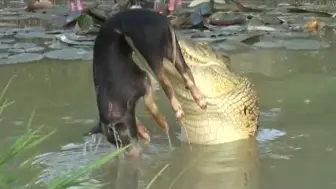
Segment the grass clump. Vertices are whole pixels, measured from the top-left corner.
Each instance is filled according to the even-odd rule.
[[[42,134],[40,130],[44,127],[42,125],[36,129],[32,129],[32,122],[35,112],[34,110],[27,123],[26,128],[24,132],[21,136],[15,138],[13,143],[6,149],[0,154],[0,188],[7,189],[35,188],[34,185],[35,180],[32,180],[24,186],[19,186],[21,185],[17,183],[19,179],[14,172],[19,171],[26,166],[29,160],[18,163],[19,157],[24,157],[25,153],[32,150],[37,147],[50,136],[56,132],[54,131],[47,134]],[[49,189],[64,189],[68,188],[72,186],[77,186],[88,181],[81,179],[85,174],[99,167],[107,162],[111,159],[117,156],[130,146],[129,145],[122,148],[111,153],[105,155],[99,159],[90,163],[86,165],[82,168],[71,173],[65,176],[53,178],[52,180],[47,183],[45,187]],[[14,103],[14,101],[10,102],[4,99],[5,94],[9,87],[14,77],[12,77],[7,84],[0,95],[0,118],[2,115],[4,108]],[[91,186],[87,188],[93,188]]]

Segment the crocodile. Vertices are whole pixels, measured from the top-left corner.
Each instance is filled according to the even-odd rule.
[[[207,110],[203,110],[194,102],[192,97],[186,89],[182,79],[174,68],[173,64],[169,63],[167,59],[164,60],[164,69],[167,76],[170,80],[177,98],[180,102],[185,113],[183,118],[179,121],[182,127],[181,132],[182,141],[197,144],[206,144],[211,145],[216,144],[220,144],[248,138],[255,136],[258,128],[259,108],[259,101],[257,93],[253,85],[249,79],[234,72],[230,67],[231,58],[223,53],[218,52],[205,43],[196,43],[179,35],[179,44],[186,62],[190,68],[194,77],[196,84],[205,98],[208,104]]]

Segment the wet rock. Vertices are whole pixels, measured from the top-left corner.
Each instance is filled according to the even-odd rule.
[[[17,43],[13,45],[13,48],[19,49],[23,49],[30,48],[37,46],[36,44],[32,43]]]
[[[248,30],[251,31],[267,31],[271,32],[272,31],[276,31],[276,29],[272,27],[266,26],[248,26]]]
[[[44,51],[45,48],[44,47],[34,46],[36,47],[21,48],[19,48],[9,49],[8,52],[17,53],[31,53],[40,52]]]
[[[21,14],[22,13],[20,13],[17,11],[9,11],[3,10],[1,11],[0,9],[0,16],[17,16]]]
[[[263,24],[268,25],[279,25],[284,23],[284,21],[283,20],[278,18],[278,17],[274,15],[270,15],[266,14],[264,15],[260,15],[259,18],[262,22]]]
[[[313,15],[314,16],[325,17],[329,17],[333,16],[333,13],[330,13],[327,9],[327,7],[325,7],[314,5],[309,5],[311,6],[294,7],[288,7],[287,10],[288,12],[293,13],[309,13]]]
[[[46,49],[44,47],[36,46],[37,47],[33,47],[24,49],[25,51],[25,52],[29,53],[40,52],[44,51]]]
[[[21,54],[10,56],[4,61],[6,65],[7,64],[14,64],[19,63],[30,62],[37,61],[43,59],[43,55],[35,53],[23,53]]]
[[[72,33],[70,34],[65,34],[67,38],[68,37],[70,40],[74,40],[80,42],[90,41],[94,41],[96,37],[97,36],[91,35],[76,35]]]
[[[227,26],[234,25],[241,25],[246,23],[246,15],[242,14],[244,13],[236,12],[216,12],[210,16],[208,20],[211,25]]]
[[[18,32],[40,32],[45,31],[45,28],[41,27],[28,27],[19,29],[15,30]]]
[[[243,32],[247,30],[247,26],[245,25],[230,25],[232,26],[222,27],[211,27],[211,30],[218,31],[228,32],[234,34]]]
[[[17,43],[12,45],[11,49],[8,50],[8,52],[17,53],[25,53],[25,52],[27,53],[40,52],[44,50],[44,47],[40,47],[33,43]]]
[[[280,48],[284,47],[284,44],[282,40],[274,40],[272,41],[261,41],[253,44],[253,46],[261,48]]]
[[[226,40],[226,37],[222,37],[210,38],[205,37],[201,38],[194,38],[191,40],[198,42],[205,42],[209,43],[213,42],[224,41]]]
[[[260,31],[275,31],[276,29],[272,27],[266,26],[262,21],[262,20],[257,17],[254,17],[249,21],[248,26],[248,30],[251,31],[259,30]]]
[[[66,43],[72,45],[93,45],[94,41],[94,37],[80,36],[72,34],[59,34],[61,35],[56,35],[56,38],[60,40],[61,42]]]
[[[0,21],[12,21],[23,20],[28,19],[31,17],[27,15],[18,15],[16,16],[0,16]]]
[[[53,49],[59,49],[68,48],[68,45],[64,43],[58,41],[56,42],[49,45],[48,44],[48,48]]]
[[[3,50],[12,48],[12,45],[8,44],[0,44],[0,50]]]
[[[15,40],[13,39],[1,39],[0,42],[0,44],[11,44],[15,43]]]
[[[36,32],[19,32],[13,37],[20,39],[30,39],[35,38],[50,39],[55,38],[55,36],[51,34],[46,34],[46,33],[42,31],[38,31]]]
[[[260,39],[264,37],[266,33],[264,32],[256,32],[254,33],[243,33],[239,35],[235,36],[230,36],[228,39],[228,40],[238,42],[236,41],[246,44],[251,45],[262,40]]]
[[[290,39],[307,38],[311,36],[307,33],[299,32],[277,32],[270,34],[272,37],[280,39]]]
[[[327,43],[322,41],[319,41],[311,39],[291,39],[293,40],[288,40],[284,41],[284,46],[286,49],[295,50],[316,50],[328,48],[330,47],[330,44]]]
[[[45,31],[46,34],[61,34],[65,31],[63,30],[53,30],[49,31]]]
[[[254,18],[253,16],[253,18],[249,20],[249,24],[247,25],[252,26],[264,26],[265,25],[260,18],[259,18],[255,16]]]
[[[23,49],[9,49],[8,52],[13,53],[25,53],[25,50]]]
[[[34,11],[39,10],[52,8],[53,7],[53,3],[51,1],[47,0],[27,0],[27,6],[26,10],[29,11]]]
[[[18,27],[18,25],[13,23],[1,22],[0,23],[0,27]]]
[[[237,47],[234,45],[229,44],[224,42],[213,42],[215,43],[211,43],[210,46],[217,50],[222,51],[233,51],[237,50]]]
[[[64,49],[51,51],[44,53],[44,56],[51,59],[71,60],[82,59],[87,59],[88,56],[90,56],[90,52],[87,51],[83,49],[77,48],[66,48]]]
[[[288,3],[280,3],[276,5],[279,7],[287,7],[292,6]]]
[[[8,57],[9,55],[9,53],[0,53],[0,59],[3,59]]]
[[[19,28],[13,27],[9,28],[11,27],[7,27],[5,28],[0,28],[0,33],[4,33],[6,35],[11,35],[19,33],[37,32],[41,32],[45,31],[45,29],[41,27],[33,27]]]

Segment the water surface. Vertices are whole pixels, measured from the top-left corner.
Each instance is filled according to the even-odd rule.
[[[245,51],[232,56],[233,67],[236,71],[249,77],[256,86],[260,97],[261,106],[260,129],[257,143],[250,141],[239,141],[229,144],[208,147],[194,146],[191,152],[189,147],[179,143],[178,137],[179,129],[165,98],[161,91],[157,92],[157,100],[161,111],[167,115],[170,126],[174,149],[170,149],[165,135],[161,133],[149,116],[145,112],[141,102],[138,107],[138,113],[143,123],[150,131],[152,139],[148,146],[144,145],[144,153],[140,159],[134,161],[118,160],[109,163],[89,176],[92,182],[109,183],[105,188],[116,188],[127,189],[144,188],[161,169],[166,168],[150,188],[197,189],[207,188],[211,189],[220,188],[241,189],[245,188],[266,189],[300,188],[313,189],[317,188],[330,189],[335,188],[333,160],[336,156],[334,143],[336,104],[336,67],[334,62],[336,58],[335,49],[332,44],[329,49],[300,51],[280,49],[258,49]],[[0,128],[0,138],[2,143],[6,144],[6,138],[19,135],[23,132],[26,122],[35,108],[34,125],[46,125],[45,133],[54,130],[58,131],[40,146],[38,155],[35,162],[43,171],[40,175],[39,182],[47,181],[51,177],[61,175],[76,169],[106,153],[115,149],[105,143],[98,148],[97,152],[89,151],[83,155],[83,145],[88,139],[82,135],[97,123],[97,111],[94,98],[90,60],[56,60],[45,58],[40,60],[24,63],[0,65],[0,88],[4,87],[9,79],[15,75],[6,96],[10,100],[14,100],[15,104],[5,109]],[[53,40],[34,40],[26,39],[19,42],[33,42],[49,50],[46,44],[52,44]],[[29,179],[33,175],[22,172],[17,175]],[[4,149],[5,145],[1,145],[0,152]],[[10,40],[4,36],[1,40]],[[19,43],[17,39],[13,43]]]

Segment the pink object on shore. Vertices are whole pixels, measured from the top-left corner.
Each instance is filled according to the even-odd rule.
[[[154,3],[154,10],[161,13],[161,14],[165,12],[167,9],[170,12],[175,10],[176,8],[180,8],[182,5],[182,0],[166,0],[169,2],[165,2],[163,7],[161,4],[163,3],[158,2],[161,0],[155,0]]]
[[[70,1],[69,4],[69,11],[72,12],[77,11],[81,11],[83,8],[81,0],[68,0]]]
[[[70,1],[69,4],[69,11],[71,12],[75,11],[75,5],[73,1]]]
[[[83,9],[82,2],[81,0],[77,0],[77,10],[80,11]]]
[[[168,9],[169,11],[173,11],[175,8],[175,0],[168,0]]]

